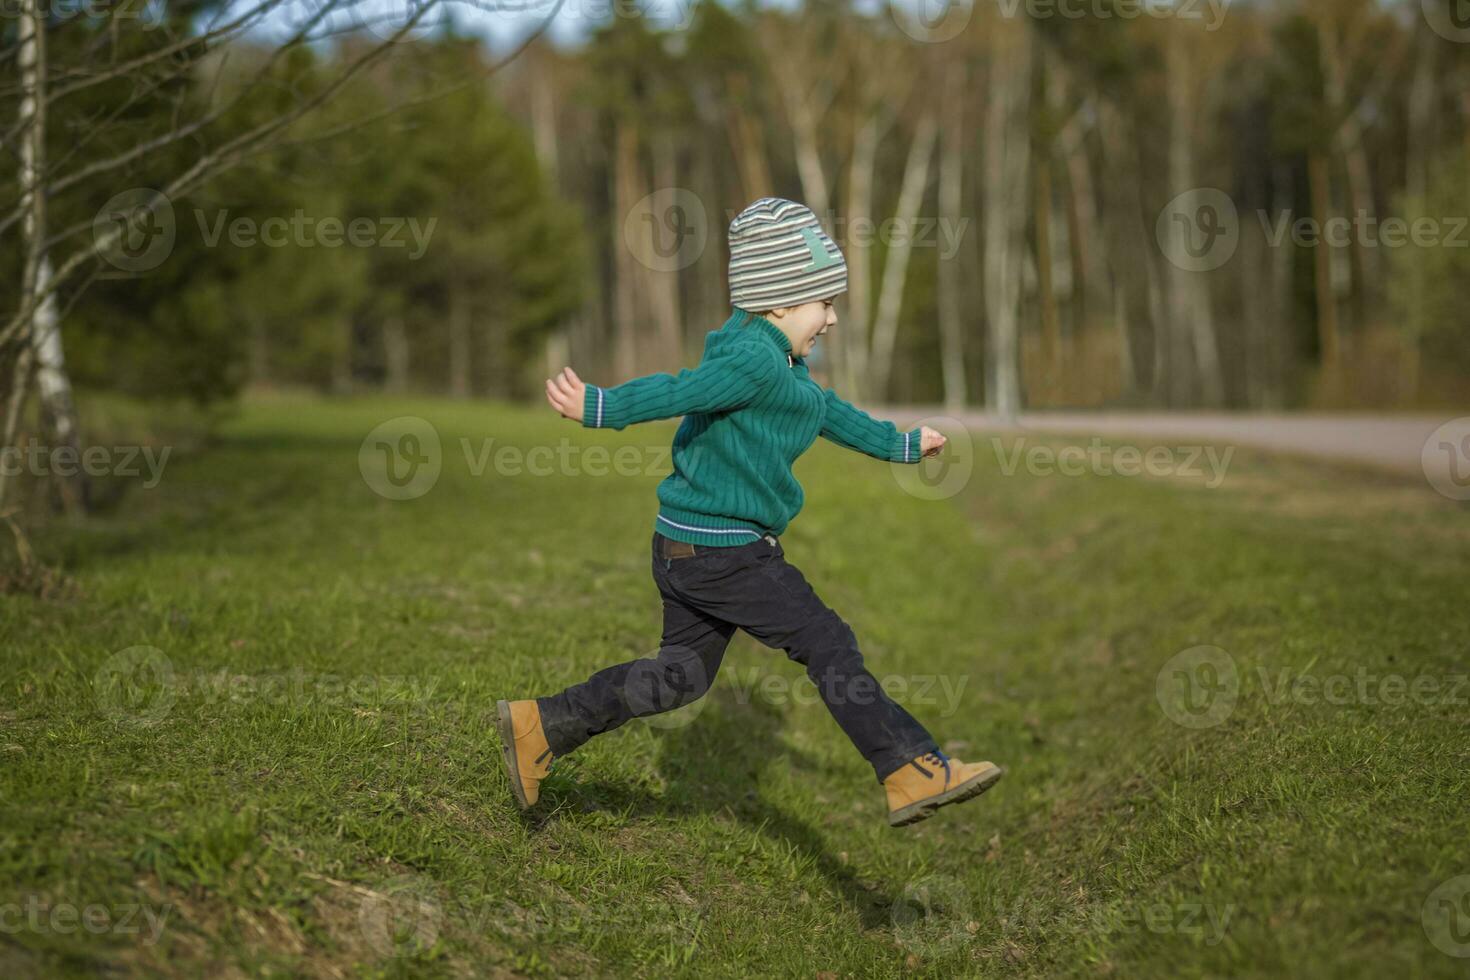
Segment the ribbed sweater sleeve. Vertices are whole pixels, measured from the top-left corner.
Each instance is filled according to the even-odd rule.
[[[691,414],[734,410],[751,404],[771,383],[777,366],[772,352],[757,344],[740,343],[728,345],[707,357],[694,370],[684,369],[676,375],[657,373],[634,379],[613,387],[586,386],[582,423],[584,427],[622,429],[630,424]]]
[[[921,428],[901,432],[891,421],[879,421],[844,400],[830,389],[824,389],[825,417],[820,436],[846,448],[858,451],[875,458],[892,462],[917,463],[921,457]]]

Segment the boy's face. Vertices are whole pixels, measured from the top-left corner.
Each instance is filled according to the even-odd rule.
[[[771,310],[763,315],[785,333],[791,343],[793,355],[804,358],[810,355],[816,344],[816,337],[824,333],[837,322],[833,298],[813,301],[796,306]]]

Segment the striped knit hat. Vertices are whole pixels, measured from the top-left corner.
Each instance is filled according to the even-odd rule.
[[[816,215],[806,206],[783,198],[765,197],[753,202],[732,220],[728,232],[730,259],[728,274],[732,306],[751,312],[762,312],[825,299],[847,290],[847,267],[841,250],[822,229]]]

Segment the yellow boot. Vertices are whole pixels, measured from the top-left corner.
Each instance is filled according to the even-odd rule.
[[[535,804],[539,797],[539,783],[548,774],[553,757],[542,726],[539,708],[535,700],[523,700],[511,701],[499,700],[497,704],[499,732],[506,766],[512,790],[521,808],[525,809]]]
[[[990,762],[965,763],[935,751],[917,757],[886,777],[883,782],[889,807],[889,824],[896,827],[910,824],[929,817],[940,806],[962,801],[978,795],[996,783],[1005,771]]]

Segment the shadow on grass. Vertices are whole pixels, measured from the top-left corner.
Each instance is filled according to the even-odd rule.
[[[830,850],[817,828],[761,798],[756,788],[761,770],[768,765],[793,765],[801,769],[817,769],[820,764],[779,741],[780,712],[759,698],[741,702],[728,687],[718,685],[705,697],[712,701],[688,726],[657,731],[660,743],[658,764],[668,788],[660,797],[623,784],[592,780],[556,785],[554,777],[542,785],[542,795],[551,806],[524,816],[537,829],[560,819],[576,820],[576,812],[610,808],[634,816],[675,817],[688,814],[720,812],[748,825],[756,832],[788,844],[809,858],[848,909],[856,913],[865,929],[891,926],[890,909],[897,898],[862,880]],[[834,723],[834,736],[841,736]]]

